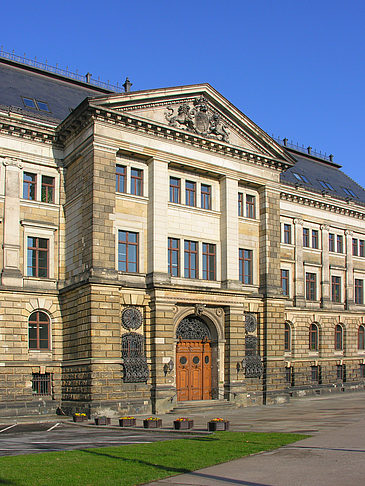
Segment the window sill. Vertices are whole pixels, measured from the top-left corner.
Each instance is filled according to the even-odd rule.
[[[116,197],[119,199],[133,199],[138,201],[141,202],[147,203],[148,201],[148,197],[146,196],[141,196],[135,195],[128,193],[122,193],[116,192]]]
[[[202,207],[194,206],[190,206],[176,203],[168,202],[168,206],[174,209],[178,209],[183,210],[190,212],[197,212],[204,213],[210,215],[218,216],[220,215],[220,211],[215,210],[211,209],[210,210],[201,208]]]

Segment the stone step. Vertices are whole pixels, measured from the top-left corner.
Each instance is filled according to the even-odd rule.
[[[194,413],[203,413],[207,411],[209,412],[217,410],[217,409],[222,410],[236,408],[235,404],[226,400],[195,400],[193,401],[180,401],[169,413],[173,414],[187,412]]]

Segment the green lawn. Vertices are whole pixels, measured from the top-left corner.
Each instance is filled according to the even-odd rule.
[[[220,432],[210,435],[170,441],[74,451],[45,453],[0,458],[0,485],[33,486],[119,486],[136,485],[191,471],[266,450],[271,450],[307,437],[299,434]]]

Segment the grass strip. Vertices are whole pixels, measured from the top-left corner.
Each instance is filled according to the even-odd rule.
[[[185,473],[259,452],[272,450],[282,446],[309,437],[305,435],[277,433],[229,432],[217,432],[209,436],[202,436],[169,441],[72,451],[43,453],[0,458],[0,485],[21,486],[133,486],[150,482],[170,476]]]

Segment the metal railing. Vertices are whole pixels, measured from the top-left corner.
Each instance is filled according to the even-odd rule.
[[[49,65],[46,59],[45,63],[35,60],[29,59],[24,56],[19,56],[14,53],[14,51],[11,53],[4,51],[2,45],[0,48],[0,58],[6,59],[29,66],[45,71],[75,80],[83,83],[102,88],[109,91],[118,92],[124,92],[123,86],[118,84],[114,85],[109,82],[110,81],[104,82],[99,80],[93,79],[91,74],[82,75],[77,72],[75,73],[68,70],[68,66],[66,69],[59,68],[57,64],[54,66]]]
[[[32,391],[34,395],[41,396],[48,396],[52,395],[51,382],[51,374],[49,373],[42,374],[40,373],[33,373],[32,376]]]
[[[333,162],[333,156],[332,154],[328,155],[327,154],[320,151],[313,150],[311,146],[306,147],[303,145],[296,144],[291,141],[290,143],[287,138],[281,139],[280,137],[276,137],[272,134],[272,138],[276,141],[281,145],[285,147],[291,148],[300,152],[314,156],[330,162]]]

